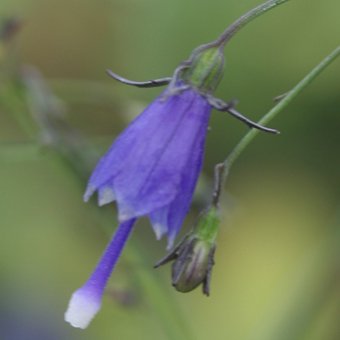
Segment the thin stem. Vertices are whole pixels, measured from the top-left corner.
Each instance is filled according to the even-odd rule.
[[[212,200],[212,205],[218,208],[220,199],[220,197],[222,190],[223,179],[223,175],[225,172],[225,167],[224,163],[220,163],[215,166],[215,176],[214,183],[215,185]]]
[[[225,46],[226,43],[243,27],[257,17],[263,14],[273,8],[290,0],[269,0],[264,3],[256,7],[245,14],[238,19],[225,30],[219,37],[216,41],[217,45]]]
[[[339,46],[325,58],[300,81],[293,89],[289,91],[283,99],[276,105],[265,115],[258,121],[258,124],[264,125],[271,121],[274,117],[278,114],[298,95],[333,61],[340,56],[340,46]],[[236,160],[246,148],[258,134],[260,130],[252,129],[245,135],[228,156],[224,161],[225,169],[223,176],[223,180],[225,180],[230,169]]]
[[[269,0],[264,3],[254,8],[246,13],[225,29],[225,31],[215,40],[209,43],[200,46],[192,52],[192,56],[196,55],[203,50],[213,47],[219,47],[223,49],[228,41],[242,28],[256,18],[261,15],[265,13],[275,7],[290,0]]]

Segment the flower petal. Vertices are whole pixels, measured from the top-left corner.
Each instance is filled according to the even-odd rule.
[[[161,229],[164,235],[166,230],[168,234],[168,249],[171,248],[179,230],[188,211],[200,171],[201,170],[204,153],[204,148],[206,132],[208,126],[209,116],[209,110],[207,114],[203,115],[200,124],[195,131],[195,135],[192,136],[193,144],[183,171],[180,183],[178,193],[171,203],[152,213],[150,215],[151,222],[154,228]],[[176,138],[180,139],[181,135],[179,130]]]
[[[101,206],[113,202],[116,198],[116,196],[112,188],[112,186],[107,185],[99,188],[98,193],[98,205]]]
[[[169,205],[166,205],[166,206],[159,209],[155,211],[150,213],[150,220],[154,231],[156,235],[157,240],[161,240],[162,236],[168,233],[168,210]]]
[[[171,95],[165,101],[162,95],[157,99],[121,134],[108,152],[100,161],[90,179],[86,199],[93,191],[93,187],[100,191],[103,187],[111,187],[116,196],[117,203],[119,208],[119,217],[120,221],[147,214],[170,203],[177,195],[181,187],[182,173],[185,169],[188,157],[192,151],[194,139],[203,122],[207,121],[210,111],[210,106],[200,94],[190,89],[175,95]],[[104,204],[107,200],[101,200]]]

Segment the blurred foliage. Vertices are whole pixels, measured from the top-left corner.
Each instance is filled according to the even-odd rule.
[[[219,236],[210,297],[206,299],[199,290],[189,294],[180,294],[171,288],[169,267],[153,271],[152,266],[164,253],[165,242],[156,242],[147,221],[141,221],[112,278],[102,310],[87,331],[73,329],[63,321],[63,314],[72,291],[81,285],[91,271],[116,224],[114,210],[83,203],[82,197],[88,170],[98,157],[98,150],[105,150],[117,134],[160,91],[129,88],[116,83],[105,75],[105,69],[110,68],[126,77],[141,80],[171,75],[173,69],[198,45],[213,39],[233,20],[259,2],[254,0],[203,1],[109,0],[92,1],[88,0],[2,0],[0,6],[0,25],[15,17],[8,35],[1,35],[0,56],[0,213],[2,234],[0,244],[1,303],[0,312],[0,338],[5,340],[50,339],[175,339],[298,340],[334,340],[339,338],[339,266],[340,190],[339,182],[340,108],[339,60],[332,65],[271,124],[282,132],[279,136],[261,135],[241,157],[230,175],[222,229]],[[240,111],[257,120],[273,105],[272,98],[290,89],[316,64],[339,44],[340,28],[338,23],[339,1],[294,0],[253,22],[235,37],[226,50],[227,65],[225,76],[216,94],[224,99],[238,98]],[[213,113],[206,150],[205,177],[208,184],[214,164],[222,160],[247,130],[242,124],[220,113]],[[208,189],[203,183],[194,207],[200,207]],[[188,228],[198,212],[188,217]]]

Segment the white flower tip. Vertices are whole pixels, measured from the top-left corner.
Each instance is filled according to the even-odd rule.
[[[174,244],[175,239],[175,235],[171,235],[168,237],[168,241],[166,249],[168,250],[168,251],[172,249]]]
[[[127,206],[125,205],[120,204],[118,208],[119,208],[118,218],[120,222],[121,223],[129,220],[136,216],[135,212]],[[118,201],[117,202],[118,204]]]
[[[83,200],[86,202],[88,202],[93,193],[96,191],[96,188],[91,185],[88,185],[88,186],[83,196]]]
[[[114,191],[110,187],[106,186],[108,187],[101,188],[99,191],[98,198],[98,205],[101,206],[112,202],[116,199]]]
[[[80,289],[75,292],[72,296],[69,302],[68,308],[64,315],[65,321],[69,323],[74,327],[84,329],[89,325],[91,321],[100,309],[101,305],[101,301],[95,298],[89,293],[85,292]]]
[[[153,227],[156,237],[157,240],[160,240],[162,237],[167,231],[167,226],[163,224],[159,223],[153,223]]]

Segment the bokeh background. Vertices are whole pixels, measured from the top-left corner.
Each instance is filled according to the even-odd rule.
[[[223,203],[223,221],[220,230],[210,298],[205,298],[199,289],[188,294],[177,293],[170,285],[170,266],[155,270],[151,267],[165,252],[165,241],[157,242],[146,220],[141,220],[112,277],[101,311],[86,331],[73,329],[62,320],[70,294],[86,280],[116,226],[114,207],[100,209],[81,201],[88,169],[124,127],[161,90],[129,88],[106,77],[105,69],[110,68],[129,79],[143,80],[171,75],[177,64],[188,56],[193,48],[215,38],[226,26],[260,1],[216,0],[207,1],[189,0],[0,0],[0,24],[15,17],[12,33],[2,39],[0,50],[0,298],[0,338],[4,340],[105,339],[286,340],[336,340],[340,335],[338,319],[340,307],[339,282],[340,174],[340,59],[336,61],[269,125],[282,131],[279,136],[261,134],[240,157],[229,176]],[[340,1],[293,0],[252,22],[227,45],[225,77],[215,95],[227,100],[240,99],[239,110],[253,119],[258,119],[273,106],[273,98],[287,91],[339,44],[340,28],[339,23]],[[208,137],[203,177],[184,230],[188,230],[209,197],[214,164],[223,160],[248,129],[243,124],[224,114],[216,112],[212,116]]]

